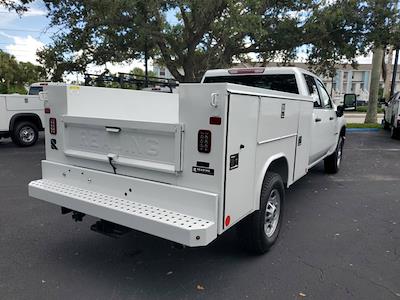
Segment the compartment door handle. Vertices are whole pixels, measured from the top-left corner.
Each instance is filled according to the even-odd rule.
[[[105,127],[107,132],[116,133],[117,133],[121,132],[121,128],[117,127],[109,127],[107,126]]]

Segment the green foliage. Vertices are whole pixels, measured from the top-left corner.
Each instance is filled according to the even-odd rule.
[[[202,1],[196,0],[117,0],[111,1],[73,0],[44,0],[51,19],[51,25],[63,28],[53,36],[53,43],[39,53],[42,63],[53,75],[53,79],[60,80],[63,73],[73,71],[84,72],[89,64],[102,65],[108,62],[118,62],[143,58],[145,52],[157,62],[167,68],[177,80],[185,82],[199,80],[206,69],[230,67],[234,61],[249,61],[248,53],[256,53],[261,62],[279,59],[282,64],[289,64],[295,58],[300,47],[308,53],[308,63],[319,73],[334,75],[336,64],[346,62],[355,65],[355,57],[368,51],[371,46],[396,42],[400,41],[398,9],[394,0],[353,0],[321,1],[309,0],[275,1],[245,0],[241,1],[229,0]],[[171,21],[171,15],[176,17]]]
[[[26,5],[34,1],[32,0],[21,0],[17,1],[13,0],[0,0],[0,6],[2,6],[6,8],[11,11],[15,11],[19,14],[21,14],[25,12],[27,10]]]
[[[65,28],[52,38],[54,43],[39,53],[42,63],[58,77],[65,71],[84,71],[89,64],[102,65],[107,62],[118,62],[142,57],[147,47],[150,56],[160,63],[166,66],[175,78],[180,81],[197,81],[208,68],[229,67],[234,59],[241,59],[246,53],[258,52],[261,59],[266,60],[281,54],[285,57],[293,57],[296,48],[301,40],[300,13],[297,17],[293,12],[300,12],[314,6],[313,1],[265,1],[247,0],[239,2],[232,0],[216,0],[212,1],[182,0],[165,1],[157,0],[117,0],[110,2],[93,1],[59,0],[55,1],[45,0],[53,25]],[[176,21],[170,22],[167,17],[175,13]]]
[[[356,111],[359,112],[366,113],[368,109],[368,106],[357,106],[357,107]],[[384,109],[380,107],[377,108],[377,113],[384,113]]]
[[[136,67],[129,73],[136,75],[145,76],[145,72],[142,68]],[[148,74],[148,76],[151,77],[156,77],[157,75],[154,71],[150,71],[149,69]]]
[[[375,123],[347,123],[346,126],[348,128],[381,128],[381,124]]]
[[[27,93],[25,87],[34,82],[40,81],[41,79],[45,78],[45,73],[42,67],[31,64],[32,63],[17,62],[13,56],[0,50],[0,93],[20,93],[22,94]]]

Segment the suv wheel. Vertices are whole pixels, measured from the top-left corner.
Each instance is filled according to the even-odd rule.
[[[394,127],[393,124],[390,128],[390,134],[391,138],[396,139],[398,139],[400,134],[399,133],[399,129]]]
[[[35,124],[32,123],[27,121],[23,121],[16,124],[12,133],[12,138],[13,142],[19,146],[24,147],[26,147],[31,146],[35,144],[38,138],[38,130]]]
[[[285,195],[284,184],[280,175],[272,172],[267,172],[262,187],[260,199],[260,208],[247,217],[238,224],[237,230],[238,236],[246,249],[257,254],[262,254],[268,251],[270,248],[276,241],[278,237],[282,222]]]

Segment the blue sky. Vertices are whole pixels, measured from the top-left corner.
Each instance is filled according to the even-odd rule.
[[[30,5],[28,12],[21,17],[14,12],[10,12],[2,7],[0,9],[0,48],[4,51],[12,54],[20,61],[29,61],[34,63],[36,58],[35,53],[38,48],[50,42],[50,32],[48,19],[46,17],[46,10],[42,1],[36,1]]]

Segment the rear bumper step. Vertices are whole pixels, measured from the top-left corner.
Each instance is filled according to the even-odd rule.
[[[146,204],[75,186],[47,179],[32,181],[29,185],[29,195],[35,198],[41,199],[64,207],[90,215],[134,229],[189,246],[201,246],[206,245],[216,238],[217,233],[215,221],[210,220],[166,209],[152,205]]]

